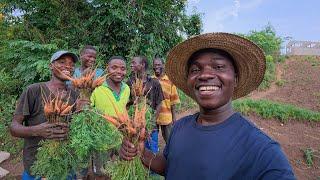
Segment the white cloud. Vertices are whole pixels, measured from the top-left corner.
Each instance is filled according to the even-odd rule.
[[[188,3],[191,4],[197,4],[201,1],[199,0],[188,0]]]
[[[247,1],[243,0],[233,0],[232,4],[223,7],[219,9],[214,10],[210,13],[211,12],[207,13],[205,12],[206,19],[204,23],[206,24],[204,25],[209,27],[208,28],[204,27],[205,31],[210,32],[214,31],[216,32],[220,31],[224,31],[224,23],[231,20],[239,18],[238,17],[240,12],[244,10],[254,9],[255,8],[259,6],[263,1],[264,0],[251,0]]]

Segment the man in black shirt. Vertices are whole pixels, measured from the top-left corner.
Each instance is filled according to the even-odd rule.
[[[78,57],[74,54],[66,51],[59,51],[54,53],[50,61],[51,79],[47,82],[42,82],[33,84],[27,87],[21,95],[18,102],[13,118],[10,129],[12,135],[16,137],[24,138],[23,158],[24,170],[22,177],[22,179],[35,179],[30,169],[34,162],[37,150],[39,147],[40,140],[45,139],[49,139],[62,140],[68,137],[68,127],[67,122],[49,123],[45,117],[44,112],[44,106],[42,96],[49,97],[57,97],[57,95],[63,95],[67,99],[70,95],[69,104],[74,104],[77,98],[77,93],[66,85],[65,75],[72,76],[74,70],[75,62],[78,61]],[[68,115],[67,119],[69,119]]]
[[[132,91],[132,86],[135,81],[136,78],[142,79],[145,88],[144,95],[146,95],[147,93],[148,105],[151,107],[155,114],[154,119],[151,120],[154,124],[154,130],[152,131],[150,140],[146,141],[145,145],[149,149],[154,153],[158,152],[158,130],[156,124],[156,120],[158,116],[160,108],[161,103],[163,99],[163,94],[160,83],[157,79],[153,78],[147,73],[148,65],[148,61],[146,57],[142,56],[137,56],[132,58],[131,63],[131,68],[132,72],[129,79],[127,83]],[[133,104],[133,94],[132,92],[131,94],[131,103],[128,104]]]

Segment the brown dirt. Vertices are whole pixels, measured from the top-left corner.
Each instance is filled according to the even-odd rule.
[[[292,104],[301,107],[310,109],[316,111],[320,111],[320,57],[317,57],[314,61],[310,61],[306,60],[306,57],[296,57],[288,59],[284,64],[277,66],[277,72],[282,72],[280,79],[285,81],[283,87],[278,87],[275,83],[271,86],[272,88],[264,92],[254,91],[251,95],[252,98],[258,99],[262,98],[267,99],[274,101]]]
[[[263,131],[275,140],[280,143],[292,166],[295,174],[298,179],[305,179],[307,180],[316,179],[320,177],[320,139],[320,123],[305,123],[297,121],[289,121],[288,123],[284,124],[277,120],[273,119],[263,119],[260,117],[253,114],[248,117],[253,122]],[[319,156],[314,158],[314,167],[308,167],[305,159],[303,150],[306,150],[308,148],[318,151],[313,154]]]

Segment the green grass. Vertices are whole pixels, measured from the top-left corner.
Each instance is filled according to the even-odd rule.
[[[314,150],[311,148],[305,148],[307,149],[303,150],[305,159],[308,167],[309,167],[313,166],[314,162],[313,163],[314,157]]]
[[[317,60],[316,56],[306,56],[304,60],[310,62],[312,66],[319,66],[320,64],[320,60]]]
[[[310,110],[297,107],[292,105],[274,102],[266,100],[239,99],[233,102],[233,107],[238,111],[244,114],[255,113],[266,119],[272,118],[276,118],[282,122],[286,122],[290,119],[296,120],[307,121],[319,122],[320,120],[320,112],[315,112]]]
[[[277,80],[275,84],[280,87],[284,86],[285,82],[285,80],[279,79],[281,80]]]
[[[271,84],[275,79],[276,66],[272,56],[268,55],[267,57],[266,55],[266,69],[263,81],[262,82],[258,88],[260,90],[264,90],[268,89],[271,85]]]
[[[180,99],[180,103],[176,106],[177,112],[178,113],[180,113],[189,109],[193,109],[193,108],[197,107],[197,105],[195,101],[184,93],[184,92],[179,89],[178,90],[179,97]]]

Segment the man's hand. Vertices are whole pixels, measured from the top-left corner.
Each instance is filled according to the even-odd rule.
[[[78,99],[76,102],[76,111],[80,111],[84,109],[85,106],[89,106],[90,104],[90,100],[88,99]]]
[[[38,125],[32,127],[34,132],[33,135],[35,136],[39,136],[48,139],[60,140],[64,140],[67,138],[69,129],[68,125],[65,123],[60,122],[58,123],[51,123],[45,122]]]
[[[119,155],[121,159],[129,161],[133,159],[139,153],[143,154],[143,152],[138,152],[140,151],[137,149],[141,149],[139,150],[142,151],[144,150],[144,146],[143,142],[139,143],[139,147],[135,147],[127,138],[124,138],[120,149],[119,151]]]

